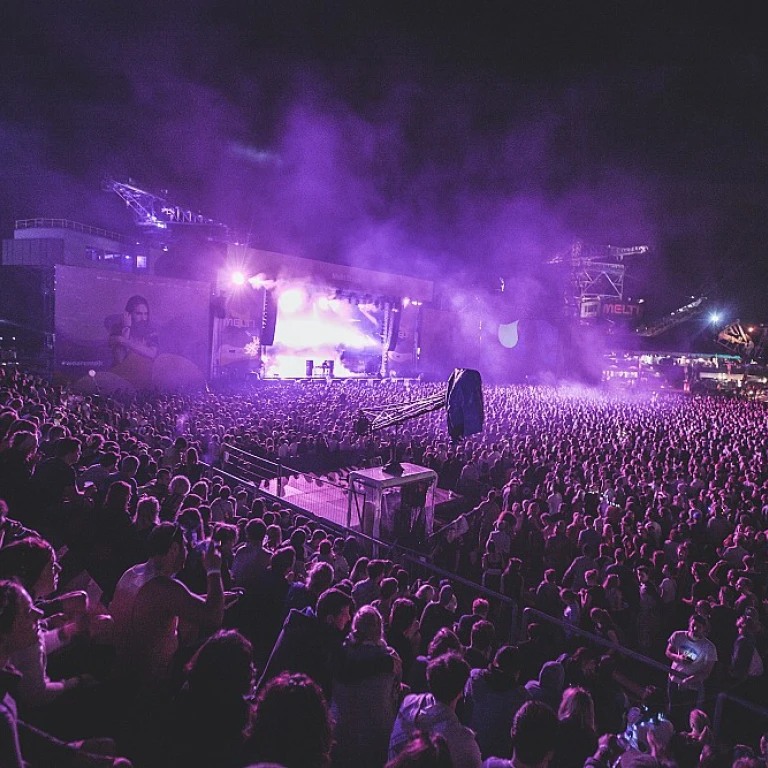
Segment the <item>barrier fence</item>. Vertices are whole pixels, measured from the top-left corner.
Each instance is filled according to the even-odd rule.
[[[582,645],[601,655],[609,652],[617,661],[614,678],[633,705],[648,702],[662,706],[666,703],[667,680],[672,672],[669,666],[656,660],[529,606],[521,606],[507,596],[437,566],[427,554],[410,550],[397,544],[374,538],[346,527],[347,486],[303,473],[279,463],[270,462],[235,448],[223,468],[211,468],[212,473],[220,476],[229,484],[247,490],[251,502],[256,496],[274,501],[311,520],[314,525],[338,536],[352,535],[361,543],[366,555],[394,561],[408,572],[411,585],[437,579],[450,581],[460,608],[468,612],[475,598],[484,597],[490,604],[490,617],[499,630],[498,643],[515,643],[525,638],[530,623],[546,625],[562,650],[572,650]],[[768,709],[727,692],[710,692],[705,698],[704,707],[713,718],[712,725],[717,739],[728,733],[730,743],[756,743],[762,733],[768,731]],[[324,514],[323,503],[332,512],[340,506],[345,512],[343,517]]]

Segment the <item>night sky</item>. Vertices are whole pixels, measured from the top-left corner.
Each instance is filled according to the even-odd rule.
[[[650,244],[651,253],[630,262],[625,294],[646,297],[653,312],[672,309],[694,294],[709,291],[732,318],[768,320],[762,299],[768,288],[765,137],[768,126],[768,73],[762,4],[593,2],[294,2],[24,0],[4,3],[0,15],[0,234],[10,238],[15,218],[59,216],[129,232],[132,219],[116,196],[99,191],[104,172],[155,190],[168,189],[170,200],[249,232],[259,247],[345,263],[462,280],[548,281],[551,269],[542,264],[576,239],[618,245]]]

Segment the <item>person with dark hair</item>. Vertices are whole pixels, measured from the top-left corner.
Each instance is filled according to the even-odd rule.
[[[537,680],[530,680],[524,686],[533,700],[542,702],[556,711],[560,706],[565,680],[565,668],[560,661],[547,661],[542,666]]]
[[[316,562],[309,569],[305,581],[295,581],[291,586],[286,596],[286,610],[294,609],[301,610],[310,607],[314,609],[321,594],[332,586],[334,575],[333,569],[330,564],[322,562]]]
[[[264,543],[267,527],[262,519],[255,518],[248,521],[245,527],[246,542],[236,549],[232,567],[232,575],[234,584],[247,590],[255,588],[259,580],[263,575],[270,563],[270,553],[264,549]]]
[[[316,609],[309,607],[302,610],[291,609],[276,641],[257,686],[259,690],[272,678],[284,671],[305,673],[318,683],[330,700],[333,666],[340,653],[350,623],[354,603],[351,597],[341,590],[332,588],[325,591],[318,600]],[[388,666],[391,671],[392,665],[389,661]]]
[[[410,673],[406,681],[412,692],[421,693],[428,691],[427,668],[430,661],[439,656],[450,651],[462,653],[463,649],[457,635],[450,629],[446,627],[439,630],[428,647],[427,654],[417,656],[412,663]]]
[[[389,645],[396,651],[402,662],[403,678],[406,680],[414,660],[419,640],[419,625],[416,606],[410,598],[399,598],[393,603],[389,628],[386,632],[386,638]]]
[[[400,753],[386,764],[385,768],[456,768],[452,760],[445,738],[439,734],[431,734],[417,730]]]
[[[730,683],[734,686],[737,694],[745,698],[756,700],[763,683],[764,665],[761,656],[756,646],[754,626],[757,622],[748,615],[741,615],[736,620],[737,637],[733,646],[728,673]]]
[[[398,713],[389,743],[389,759],[394,759],[403,749],[416,731],[423,730],[441,735],[446,739],[453,764],[465,768],[479,768],[482,762],[480,751],[473,732],[462,724],[456,714],[456,708],[470,674],[469,666],[459,653],[450,652],[431,660],[427,669],[429,693],[407,695]]]
[[[54,456],[38,464],[32,476],[31,487],[34,494],[37,516],[32,519],[33,523],[40,515],[46,528],[52,524],[57,530],[61,529],[60,513],[64,504],[80,504],[84,498],[77,488],[77,476],[75,467],[81,456],[81,444],[78,438],[63,437],[55,442]]]
[[[494,625],[490,621],[482,620],[475,623],[470,634],[470,643],[464,653],[465,660],[469,663],[471,669],[485,669],[489,662],[496,633]]]
[[[195,447],[190,447],[185,451],[184,460],[174,467],[172,471],[174,475],[182,475],[188,478],[192,484],[198,483],[203,476],[206,470],[205,465],[200,462],[198,452]],[[234,515],[230,515],[219,520],[215,515],[213,520],[230,522]],[[227,493],[229,497],[229,488],[225,486]],[[221,491],[224,492],[224,487]]]
[[[272,553],[269,566],[261,578],[248,590],[238,603],[237,610],[239,621],[238,628],[247,636],[254,646],[254,656],[258,665],[263,665],[269,657],[283,626],[285,618],[285,600],[291,585],[290,580],[295,561],[295,551],[291,546],[285,546]]]
[[[422,652],[426,651],[429,644],[439,629],[447,627],[453,627],[455,616],[451,606],[455,605],[454,593],[452,587],[446,583],[441,586],[437,602],[430,602],[425,607],[420,620]]]
[[[593,548],[588,543],[581,548],[582,554],[575,558],[571,563],[563,575],[562,582],[563,586],[572,590],[577,593],[582,589],[587,587],[585,576],[588,571],[593,570],[597,568],[597,564],[594,558],[595,553]]]
[[[178,765],[187,768],[215,765],[220,768],[227,768],[241,765],[243,748],[250,731],[250,704],[248,700],[253,685],[252,646],[242,635],[232,630],[222,630],[205,641],[186,666],[186,682],[176,703],[174,738],[170,741]]]
[[[221,572],[221,557],[210,540],[202,557],[207,579],[207,594],[205,598],[196,595],[173,576],[182,569],[186,558],[186,545],[181,528],[169,523],[163,523],[154,528],[147,541],[148,560],[127,570],[118,582],[110,608],[115,624],[115,639],[120,671],[137,683],[162,687],[169,679],[172,661],[178,647],[177,626],[180,619],[195,625],[215,628],[221,625],[224,611],[224,596]]]
[[[139,295],[134,295],[128,299],[120,320],[112,325],[109,330],[109,344],[112,351],[113,361],[110,371],[126,380],[138,389],[146,389],[152,386],[152,365],[158,354],[158,337],[150,323],[148,300]]]
[[[472,669],[464,693],[464,703],[463,718],[474,732],[483,758],[491,756],[509,754],[511,749],[509,735],[514,715],[525,702],[530,699],[530,695],[520,683],[520,661],[517,648],[507,645],[500,648],[496,653],[492,662],[484,669]]]
[[[2,498],[16,517],[26,517],[29,500],[28,496],[34,463],[34,458],[38,449],[38,438],[35,432],[22,430],[13,434],[9,447],[0,453],[0,489],[2,489]]]
[[[369,561],[367,567],[367,577],[362,580],[355,583],[353,590],[353,597],[357,608],[370,603],[379,598],[380,594],[380,585],[386,574],[386,562],[383,560],[378,560],[374,559]]]
[[[709,626],[708,621],[697,613],[690,617],[687,630],[673,632],[668,641],[666,655],[672,663],[668,684],[668,692],[670,711],[682,718],[684,708],[686,717],[691,707],[696,706],[700,707],[704,698],[704,686],[718,659],[715,646],[706,636]]]
[[[117,479],[109,485],[103,504],[99,507],[90,510],[84,525],[78,531],[79,535],[71,537],[70,549],[78,555],[84,564],[86,569],[105,594],[105,602],[110,599],[121,576],[127,569],[140,561],[142,552],[137,534],[133,526],[130,508],[132,492],[130,483]]]
[[[510,735],[513,749],[511,759],[492,757],[485,761],[482,768],[547,768],[552,760],[557,746],[558,732],[558,720],[553,710],[542,702],[532,701],[524,703],[517,712],[514,718]]]
[[[479,621],[488,619],[490,608],[489,602],[484,598],[477,598],[473,601],[471,614],[466,614],[461,616],[454,626],[454,630],[464,646],[469,646],[471,638],[470,635],[472,627]]]
[[[331,722],[327,705],[320,687],[306,675],[283,673],[269,681],[259,693],[254,706],[250,740],[246,748],[252,762],[274,763],[287,768],[329,768],[332,743]]]
[[[63,623],[56,629],[39,632],[35,643],[13,655],[12,660],[14,666],[23,676],[17,688],[18,697],[28,706],[36,707],[50,703],[66,692],[92,681],[91,675],[73,676],[63,680],[50,680],[47,674],[47,655],[57,650],[70,641],[73,637],[87,633],[90,622],[87,617],[88,599],[85,592],[72,592],[50,602],[40,599],[35,606],[48,615],[58,613]],[[16,581],[24,587],[33,600],[46,597],[55,591],[58,585],[58,575],[61,570],[54,551],[48,542],[38,538],[29,538],[0,549],[0,578]]]
[[[380,597],[375,600],[371,603],[381,615],[384,621],[385,628],[389,627],[392,605],[397,597],[398,587],[397,579],[390,577],[383,579],[380,585]]]
[[[73,745],[59,740],[49,734],[28,725],[19,719],[16,703],[11,693],[18,681],[18,674],[9,663],[12,656],[35,643],[39,632],[39,621],[43,613],[35,607],[31,598],[23,587],[14,582],[0,581],[0,765],[4,768],[23,768],[26,764],[58,766],[57,768],[104,766],[130,768],[130,762],[125,759],[91,754],[82,748],[88,744]]]

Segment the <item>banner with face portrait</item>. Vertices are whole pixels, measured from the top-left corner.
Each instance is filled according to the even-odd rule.
[[[210,285],[202,282],[121,273],[59,265],[55,269],[55,369],[68,380],[78,382],[81,389],[90,389],[107,394],[114,391],[179,390],[197,387],[204,383],[209,364],[210,314]]]

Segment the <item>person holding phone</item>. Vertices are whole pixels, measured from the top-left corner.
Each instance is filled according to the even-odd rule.
[[[195,595],[175,576],[183,567],[187,554],[187,548],[182,527],[169,523],[162,523],[153,529],[147,540],[148,560],[127,570],[118,583],[110,608],[115,624],[115,639],[120,674],[131,678],[137,685],[153,688],[164,686],[169,680],[174,656],[179,646],[178,629],[180,621],[214,630],[222,625],[225,603],[221,571],[221,556],[212,540],[207,543],[203,556],[207,585],[206,597]]]
[[[672,673],[669,677],[668,690],[670,709],[673,714],[685,708],[685,717],[693,706],[700,707],[703,701],[706,683],[718,658],[715,645],[706,637],[709,627],[707,619],[697,614],[690,616],[687,630],[673,632],[669,639],[665,655],[672,661]]]

